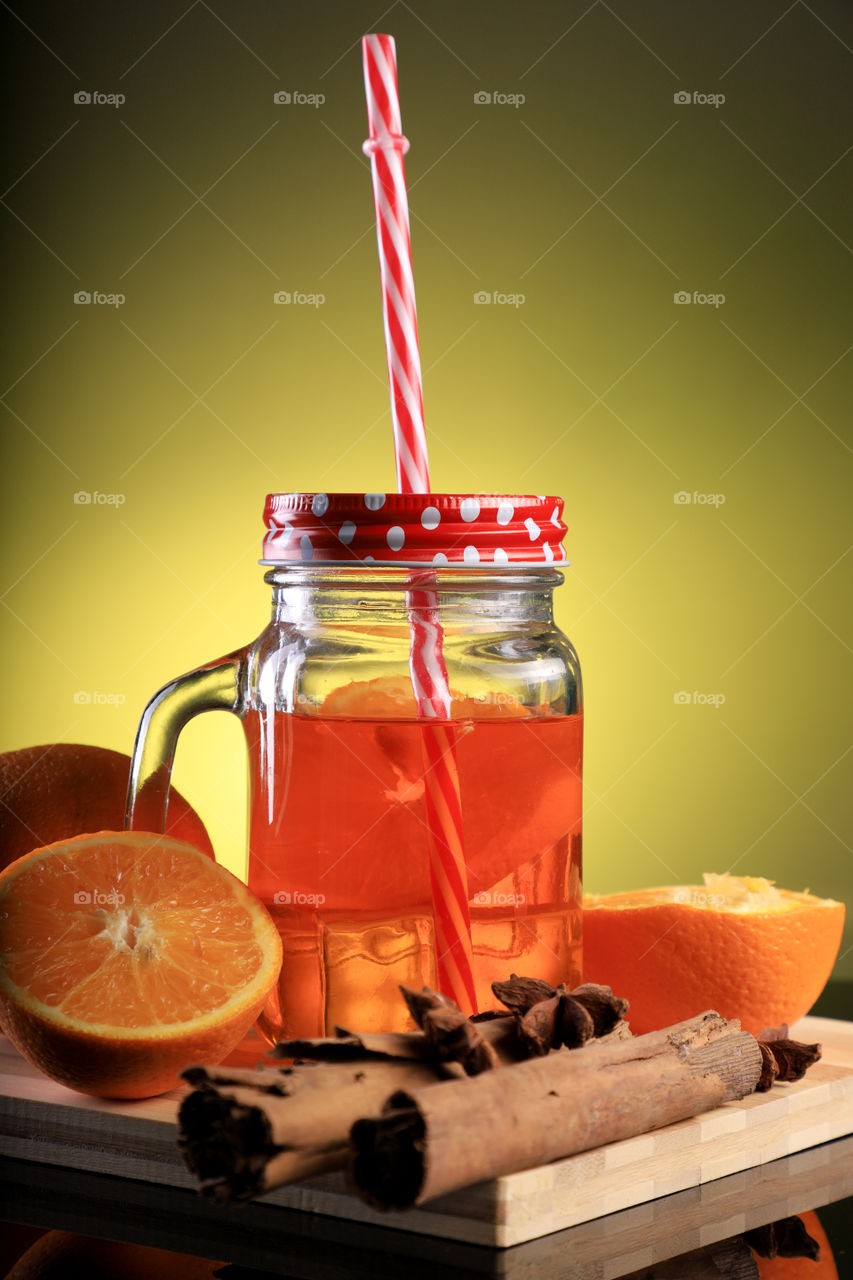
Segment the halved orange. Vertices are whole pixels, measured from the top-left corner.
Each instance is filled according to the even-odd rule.
[[[631,1002],[628,1017],[632,1030],[639,1034],[673,1024],[711,1007],[727,1018],[739,1018],[744,1029],[756,1034],[765,1027],[791,1023],[810,1010],[829,977],[840,946],[846,908],[840,902],[776,888],[772,881],[757,877],[706,874],[704,886],[672,886],[585,897],[583,919],[583,980],[608,984]]]
[[[247,1032],[279,976],[282,943],[268,911],[236,877],[190,845],[169,837],[137,832],[102,832],[61,841],[29,853],[0,872],[0,1019],[5,1032],[26,1058],[52,1078],[85,1093],[120,1099],[151,1096],[176,1086],[178,1071],[190,1064],[220,1062]]]

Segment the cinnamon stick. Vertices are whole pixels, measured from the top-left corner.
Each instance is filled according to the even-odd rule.
[[[221,1203],[248,1200],[275,1187],[345,1165],[348,1154],[348,1132],[356,1117],[378,1111],[391,1091],[437,1083],[445,1069],[424,1061],[376,1058],[368,1064],[363,1060],[330,1064],[255,1071],[198,1066],[181,1073],[193,1087],[180,1104],[178,1144],[189,1170],[199,1178],[202,1194]]]
[[[762,1072],[762,1055],[755,1038],[711,1011],[684,1023],[627,1040],[612,1038],[586,1045],[581,1052],[553,1052],[500,1071],[421,1088],[398,1090],[389,1098],[381,1116],[357,1121],[352,1130],[351,1178],[363,1197],[377,1208],[407,1208],[459,1188],[662,1127],[753,1092]]]
[[[420,1031],[409,1033],[354,1033],[341,1030],[333,1038],[282,1041],[273,1052],[280,1057],[311,1061],[257,1071],[199,1066],[182,1073],[193,1088],[179,1107],[179,1144],[188,1168],[200,1179],[203,1194],[217,1201],[246,1200],[279,1186],[345,1165],[349,1155],[349,1129],[358,1118],[378,1113],[391,1092],[434,1084],[517,1063],[534,1051],[516,1012],[498,1013],[488,1020],[470,1021],[451,1000],[425,989],[420,992],[400,988]],[[627,1003],[614,998],[609,988],[585,986],[574,993],[590,1006],[593,1026],[616,1036],[627,1032],[621,1018]],[[558,990],[543,982],[541,996],[550,1001]],[[505,987],[532,982],[512,977]]]

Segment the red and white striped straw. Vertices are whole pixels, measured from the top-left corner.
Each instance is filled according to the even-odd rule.
[[[397,470],[397,485],[400,493],[430,492],[423,411],[422,384],[411,256],[409,216],[403,156],[408,149],[408,141],[403,137],[397,83],[395,39],[387,34],[364,36],[362,43],[369,137],[362,147],[371,162],[382,290],[382,300]]]
[[[369,133],[364,150],[371,160],[382,288],[382,301],[399,492],[430,493],[430,486],[407,200],[403,156],[409,147],[402,130],[397,83],[395,40],[387,34],[364,36],[362,46]],[[420,718],[442,722],[425,727],[425,805],[429,832],[430,866],[439,989],[468,1012],[476,1010],[466,864],[464,854],[460,786],[454,730],[450,720],[450,697],[433,570],[413,574],[407,594],[411,635],[410,672]]]
[[[473,957],[468,899],[468,881],[464,850],[460,781],[456,751],[456,734],[450,718],[450,693],[443,653],[443,635],[438,616],[434,571],[428,570],[411,574],[407,600],[411,633],[410,652],[410,673],[420,716],[435,722],[424,726],[424,798],[429,834],[430,868],[439,988],[468,1013],[477,1009],[473,978]]]

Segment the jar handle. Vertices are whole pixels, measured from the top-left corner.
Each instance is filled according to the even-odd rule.
[[[178,736],[187,723],[197,715],[207,711],[224,710],[240,715],[242,675],[246,652],[242,648],[171,681],[153,696],[145,708],[137,731],[131,764],[125,822],[126,829],[159,832],[165,831],[171,774]]]

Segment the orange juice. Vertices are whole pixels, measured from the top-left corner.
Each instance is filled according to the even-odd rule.
[[[250,761],[249,884],[272,911],[285,948],[281,980],[259,1026],[269,1037],[326,1035],[337,1025],[360,1030],[405,1028],[409,1023],[397,986],[436,984],[424,785],[423,721],[250,711],[244,718]],[[575,986],[581,979],[581,783],[582,715],[522,715],[454,719],[478,1008],[495,1007],[489,984],[515,971]]]

